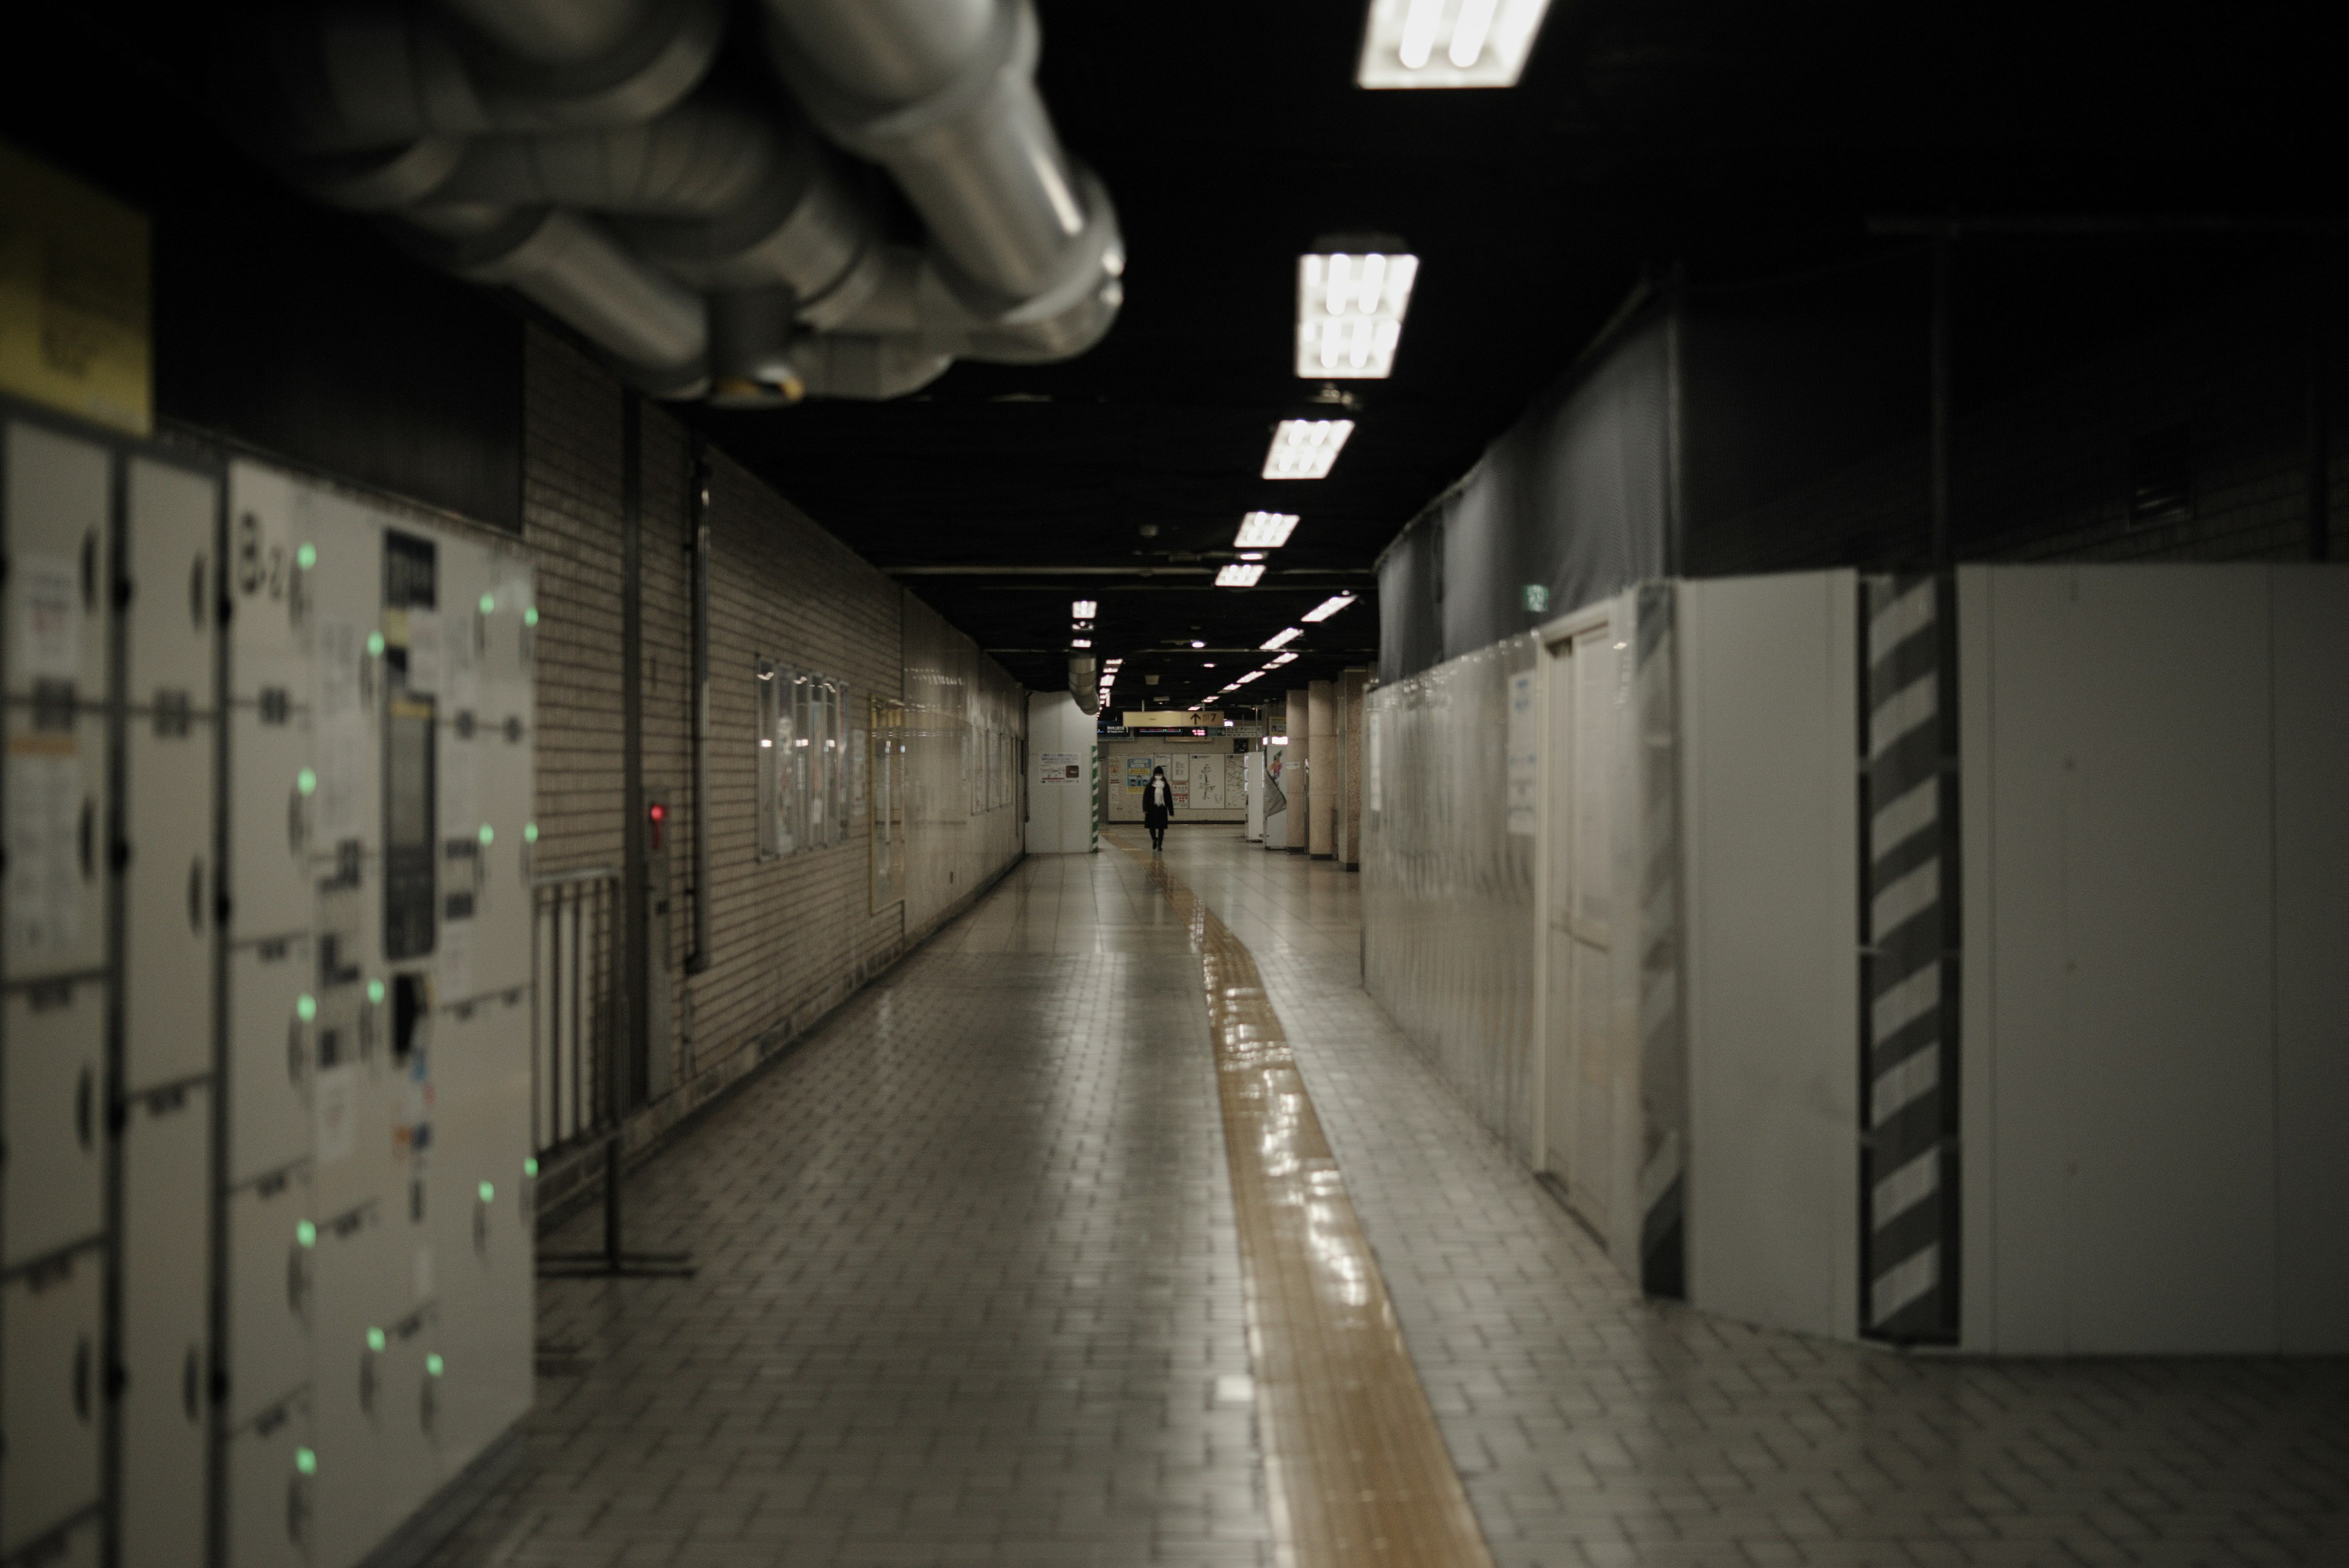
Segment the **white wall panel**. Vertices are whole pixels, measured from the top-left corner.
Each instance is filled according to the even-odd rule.
[[[2272,575],[2275,792],[2279,1300],[2281,1348],[2287,1353],[2349,1353],[2349,1144],[2343,1124],[2349,1112],[2349,570],[2276,570]]]
[[[1066,691],[1030,694],[1027,749],[1027,807],[1029,814],[1026,846],[1029,853],[1086,853],[1092,848],[1095,769],[1099,766],[1097,718],[1084,713]],[[1052,776],[1046,776],[1046,759],[1071,758],[1078,773],[1073,780],[1063,776],[1067,764],[1055,761]]]
[[[1971,961],[1987,963],[1993,992],[1986,1011],[1968,1013],[1967,1035],[1987,1024],[1993,1120],[1988,1129],[1967,1129],[1967,1151],[1992,1172],[1996,1314],[1986,1347],[2011,1354],[2060,1354],[2068,1343],[2065,1311],[2069,1229],[2067,1133],[2069,1067],[2064,1023],[2064,915],[2061,879],[2066,795],[2063,768],[2070,699],[2056,677],[2070,657],[2064,573],[2001,571],[1991,577],[1990,688],[1995,706],[1987,770],[1991,834],[1966,846],[1970,877],[1978,859],[1996,895],[1975,899],[1992,928],[1992,946]]]
[[[1739,1319],[1824,1334],[1854,1333],[1857,1283],[1856,1076],[1857,1042],[1856,748],[1856,578],[1838,572],[1686,584],[1682,592],[1692,1136],[1689,1235],[1691,1300]]]
[[[2275,1303],[2271,816],[2268,702],[2267,572],[2263,567],[2080,569],[2065,679],[2072,697],[2074,744],[2067,757],[2064,890],[2070,1060],[2066,1078],[2075,1177],[2069,1249],[2073,1345],[2102,1353],[2271,1350]]]

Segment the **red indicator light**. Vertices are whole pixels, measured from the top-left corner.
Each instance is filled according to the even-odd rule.
[[[657,823],[665,821],[667,814],[665,805],[655,803],[649,808],[649,814],[651,820]]]

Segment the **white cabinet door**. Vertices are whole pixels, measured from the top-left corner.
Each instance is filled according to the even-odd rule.
[[[215,550],[220,483],[212,476],[139,455],[126,464],[126,530],[124,566],[130,590],[126,628],[125,701],[138,711],[177,706],[196,714],[214,711]]]
[[[315,1472],[325,1466],[312,1448],[311,1421],[306,1400],[297,1398],[268,1413],[264,1418],[234,1432],[226,1444],[226,1494],[228,1560],[236,1568],[314,1568],[312,1556]],[[319,1559],[315,1568],[330,1566]]]
[[[18,706],[6,711],[5,800],[6,842],[5,945],[0,962],[7,979],[17,981],[96,970],[105,960],[107,748],[104,719],[97,712],[57,706]]]
[[[0,1009],[0,1111],[4,1111],[7,1164],[0,1179],[0,1239],[5,1239],[5,1262],[13,1266],[96,1235],[103,1226],[103,1068],[106,990],[99,981],[65,981],[9,992]]]
[[[126,1568],[197,1568],[206,1521],[206,1440],[209,1411],[212,1105],[209,1085],[191,1085],[132,1100],[124,1127],[121,1354],[125,1377],[121,1397],[120,1563]]]
[[[83,1251],[49,1269],[18,1276],[0,1285],[0,1321],[7,1330],[0,1344],[0,1558],[78,1513],[99,1497],[102,1270],[96,1251]]]
[[[230,936],[236,940],[268,937],[309,928],[315,901],[308,862],[317,781],[311,722],[306,710],[243,706],[232,709],[228,735],[230,768],[228,891],[231,898]]]
[[[315,1017],[304,1019],[303,997],[309,995],[315,967],[312,939],[303,936],[233,948],[228,958],[229,995],[225,1092],[229,1096],[228,1180],[234,1187],[310,1156]]]
[[[127,1083],[133,1092],[202,1075],[210,1069],[213,980],[212,958],[213,725],[211,720],[134,715],[128,720],[124,809],[129,855],[124,889],[124,1019]]]
[[[103,701],[107,678],[105,597],[106,553],[111,502],[111,457],[105,447],[26,422],[11,421],[5,431],[5,490],[0,490],[0,525],[5,527],[7,570],[5,580],[6,695],[15,698],[72,693],[87,703]]]
[[[224,1207],[227,1233],[227,1328],[228,1421],[233,1427],[243,1425],[298,1390],[310,1376],[316,1231],[308,1170],[298,1168],[234,1189]]]
[[[231,466],[227,515],[228,689],[233,704],[257,704],[270,696],[306,710],[309,701],[309,641],[311,629],[301,557],[313,496],[311,487],[255,463],[240,462]]]

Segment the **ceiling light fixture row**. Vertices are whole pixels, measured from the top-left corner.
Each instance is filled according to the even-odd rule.
[[[1549,0],[1371,0],[1357,75],[1358,85],[1367,88],[1508,88],[1518,83]]]
[[[1394,253],[1337,253],[1308,254],[1299,259],[1295,374],[1310,379],[1381,379],[1390,376],[1419,262],[1415,254]]]
[[[1299,521],[1299,515],[1262,511],[1251,511],[1245,515],[1234,540],[1237,549],[1268,549],[1284,545]]]
[[[1327,478],[1355,425],[1351,420],[1290,420],[1280,421],[1274,432],[1261,477],[1268,479],[1293,480]]]

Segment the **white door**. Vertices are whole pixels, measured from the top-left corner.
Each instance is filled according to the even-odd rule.
[[[1548,734],[1551,753],[1547,808],[1547,977],[1546,1168],[1561,1179],[1577,1211],[1611,1242],[1614,1224],[1617,1102],[1627,1075],[1613,1040],[1612,883],[1613,872],[1612,727],[1618,657],[1611,630],[1602,624],[1548,649]]]

